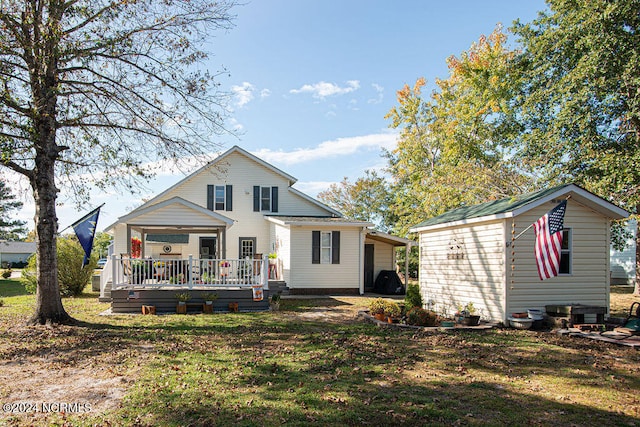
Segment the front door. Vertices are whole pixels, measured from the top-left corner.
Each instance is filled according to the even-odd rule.
[[[216,259],[216,255],[217,239],[216,237],[200,237],[200,259]]]
[[[364,261],[364,281],[365,291],[373,289],[374,285],[374,244],[365,244]]]
[[[239,259],[244,259],[248,258],[252,259],[255,253],[256,243],[256,237],[239,237]]]

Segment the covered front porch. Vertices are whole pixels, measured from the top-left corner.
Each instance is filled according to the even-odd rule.
[[[113,255],[108,260],[101,277],[101,298],[110,299],[113,313],[141,312],[143,306],[153,306],[157,312],[175,312],[180,294],[188,296],[187,305],[198,312],[198,306],[204,311],[203,305],[209,295],[215,295],[213,311],[226,311],[230,309],[228,304],[236,304],[239,311],[255,311],[268,309],[268,299],[269,289],[267,277],[268,261],[266,257],[251,259],[203,259],[190,256],[186,259],[176,258],[134,258]]]
[[[196,306],[202,303],[205,294],[217,294],[217,309],[227,302],[238,302],[243,310],[256,310],[268,308],[267,258],[257,254],[241,252],[237,258],[227,257],[227,230],[235,224],[233,220],[221,214],[202,207],[179,197],[173,197],[120,218],[110,229],[114,231],[114,246],[101,275],[100,300],[112,302],[112,312],[140,312],[143,305],[153,305],[159,311],[175,311],[178,294],[189,294],[189,304]]]

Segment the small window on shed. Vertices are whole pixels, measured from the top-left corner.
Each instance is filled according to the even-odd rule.
[[[561,256],[559,270],[559,274],[571,274],[571,248],[572,244],[571,240],[572,236],[571,229],[564,228],[562,232],[563,236],[561,250]]]

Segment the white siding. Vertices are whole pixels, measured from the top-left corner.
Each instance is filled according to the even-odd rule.
[[[629,220],[625,229],[634,236],[627,240],[627,247],[621,251],[616,251],[613,247],[610,249],[611,265],[611,278],[612,284],[630,284],[634,283],[636,275],[636,246],[635,241],[637,230],[637,224],[636,220]]]
[[[207,185],[233,185],[232,211],[215,211],[236,222],[228,229],[226,237],[227,257],[232,258],[239,256],[239,237],[256,237],[256,253],[268,254],[273,250],[274,244],[268,223],[263,217],[266,212],[253,212],[253,186],[278,186],[278,212],[273,214],[290,216],[303,215],[308,216],[329,215],[328,211],[289,191],[289,181],[283,176],[263,166],[238,152],[234,152],[225,157],[221,162],[181,182],[161,196],[153,201],[153,205],[176,196],[206,208],[207,204]],[[187,217],[185,212],[168,207],[134,219],[135,223],[149,225],[175,225],[192,221],[189,225],[212,225],[209,217],[206,224],[202,224],[199,218]],[[188,249],[197,252],[197,242]]]
[[[291,289],[310,288],[359,288],[361,275],[360,258],[360,229],[352,227],[348,228],[332,227],[292,227],[291,232],[291,263],[293,267],[290,274],[291,279],[288,285]],[[325,231],[341,231],[340,258],[340,264],[312,264],[312,234],[314,230]]]
[[[567,304],[576,303],[609,307],[609,220],[570,199],[566,209],[564,226],[571,229],[571,274],[558,276],[541,282],[538,275],[533,251],[535,238],[533,228],[526,232],[516,242],[514,249],[515,253],[513,275],[509,274],[507,294],[508,298],[507,313],[517,312],[532,308],[543,309],[546,304]],[[516,235],[559,203],[555,201],[536,208],[516,218]],[[508,266],[508,272],[512,267]]]
[[[439,313],[452,316],[458,306],[472,302],[484,318],[498,318],[502,320],[505,270],[504,261],[505,234],[502,220],[476,225],[444,229],[420,234],[420,286],[425,304],[432,303],[432,307]]]
[[[289,227],[276,224],[274,224],[276,253],[278,254],[279,267],[284,277],[280,278],[289,284],[291,280],[291,271],[292,267],[291,260],[291,231]]]

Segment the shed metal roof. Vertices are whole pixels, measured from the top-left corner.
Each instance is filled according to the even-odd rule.
[[[432,218],[412,227],[410,231],[415,232],[444,225],[448,225],[475,222],[474,220],[503,218],[516,216],[553,199],[570,195],[577,201],[604,215],[613,219],[621,219],[627,217],[629,213],[618,207],[574,184],[566,184],[534,192],[475,205],[458,208]]]

